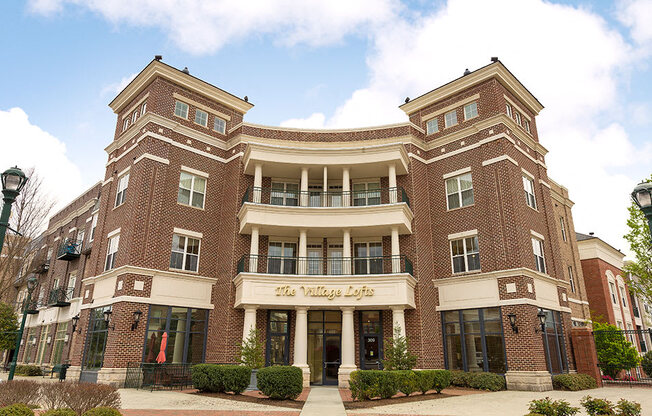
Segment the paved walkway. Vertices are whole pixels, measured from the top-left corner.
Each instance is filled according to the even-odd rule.
[[[310,391],[308,398],[300,414],[302,416],[346,416],[346,413],[339,390],[336,386],[331,387],[319,386],[313,386]]]

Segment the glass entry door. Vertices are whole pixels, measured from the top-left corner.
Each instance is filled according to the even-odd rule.
[[[361,345],[360,351],[361,355],[361,368],[365,370],[378,370],[382,369],[382,347],[383,343],[382,330],[382,311],[360,311]]]
[[[310,369],[310,380],[312,384],[336,385],[338,382],[338,372],[341,361],[341,328],[342,316],[340,311],[308,311],[308,362]]]

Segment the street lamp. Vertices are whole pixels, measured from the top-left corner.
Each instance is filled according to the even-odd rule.
[[[26,311],[29,306],[31,302],[31,296],[37,284],[37,279],[33,276],[27,279],[27,288],[28,292],[27,295],[22,312],[22,319],[20,327],[17,336],[16,343],[8,377],[8,380],[13,380],[14,375],[20,348],[26,320],[27,315]],[[3,186],[4,184],[4,173],[3,175]]]
[[[17,197],[24,186],[28,179],[22,171],[17,167],[8,169],[0,175],[2,186],[3,200],[4,204],[0,216],[0,252],[4,246],[4,242],[6,231],[9,226],[9,220],[11,212],[11,207]]]
[[[631,195],[633,200],[639,208],[643,213],[647,219],[650,230],[652,236],[652,182],[643,182],[635,187]]]

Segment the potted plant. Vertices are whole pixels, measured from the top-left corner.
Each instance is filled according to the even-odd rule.
[[[248,336],[243,341],[240,347],[240,363],[252,370],[251,375],[250,384],[247,388],[247,390],[257,390],[257,370],[263,367],[265,362],[264,359],[264,344],[260,339],[260,331],[256,329],[251,329]]]

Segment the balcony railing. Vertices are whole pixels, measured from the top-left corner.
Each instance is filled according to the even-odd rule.
[[[59,246],[57,256],[57,260],[73,260],[79,258],[82,250],[82,245],[83,241],[81,239],[77,240],[78,239],[66,238]]]
[[[73,296],[74,288],[55,288],[50,291],[48,299],[48,305],[56,307],[63,307],[70,306],[70,301]]]
[[[281,206],[326,207],[371,206],[405,202],[409,207],[409,199],[403,187],[383,188],[367,190],[337,191],[303,191],[290,189],[249,187],[243,196],[241,203],[249,202]]]
[[[27,314],[37,314],[39,305],[37,299],[32,299],[27,306],[25,300],[18,302],[14,302],[14,309],[15,313],[19,315],[23,313],[23,310]]]
[[[361,257],[293,257],[258,255],[243,255],[237,265],[237,273],[247,272],[252,273],[297,275],[364,275],[398,273],[408,273],[414,276],[412,263],[405,255],[389,256]]]

